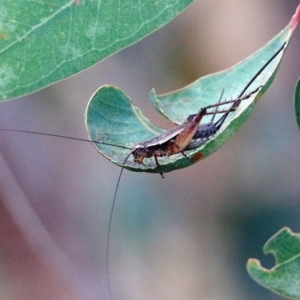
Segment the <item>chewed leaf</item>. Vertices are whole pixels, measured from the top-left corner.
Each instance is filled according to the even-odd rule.
[[[134,146],[142,141],[146,141],[164,132],[164,130],[152,124],[148,119],[144,117],[139,109],[133,105],[128,96],[119,88],[112,86],[103,86],[97,90],[89,102],[86,113],[86,123],[91,140],[100,142],[94,144],[98,151],[113,162],[119,165],[123,165],[123,162]],[[194,161],[190,159],[186,158],[181,155],[175,155],[167,158],[160,158],[161,170],[166,172],[191,165]],[[126,163],[126,168],[137,171],[157,172],[155,161],[151,159],[146,160],[144,165],[139,165],[133,162],[133,158],[131,156]],[[121,148],[117,146],[126,147],[129,149]],[[108,143],[112,145],[104,145]]]
[[[289,228],[283,228],[267,241],[263,249],[265,254],[273,254],[275,258],[275,266],[270,270],[263,268],[258,260],[254,259],[249,259],[247,263],[247,270],[251,277],[260,284],[274,292],[286,297],[294,299],[300,299],[300,234],[293,233]]]
[[[95,147],[105,156],[113,162],[117,164],[122,165],[126,156],[129,154],[130,150],[120,148],[116,146],[128,147],[130,149],[141,141],[147,140],[162,133],[162,129],[155,126],[146,118],[142,114],[140,110],[135,106],[132,103],[128,96],[119,88],[112,86],[103,86],[98,89],[89,102],[86,113],[86,123],[90,137],[94,141],[99,141],[100,143],[94,143]],[[135,169],[135,164],[129,159],[127,166]],[[117,146],[102,145],[101,142],[113,144]],[[148,165],[151,170],[153,166]]]
[[[296,83],[295,94],[295,109],[296,119],[298,126],[299,130],[300,128],[300,79],[299,77],[297,84]]]
[[[204,77],[183,89],[161,96],[156,96],[153,90],[150,96],[153,103],[158,110],[176,124],[181,123],[191,114],[197,113],[201,107],[218,102],[223,91],[222,101],[237,98],[247,86],[251,82],[244,95],[253,91],[260,86],[264,87],[257,93],[253,93],[249,99],[242,102],[236,111],[230,113],[226,121],[216,135],[202,146],[190,151],[185,151],[187,158],[180,154],[159,158],[160,170],[166,172],[186,167],[208,156],[221,147],[241,126],[249,117],[257,100],[268,88],[274,79],[278,67],[286,47],[299,19],[300,8],[288,26],[260,50],[240,63],[228,70]],[[144,117],[138,108],[132,105],[131,101],[119,88],[107,86],[99,89],[91,99],[86,112],[86,123],[91,139],[130,148],[131,149],[137,144],[148,140],[162,133],[163,129],[157,127]],[[99,152],[118,165],[122,165],[130,150],[123,149],[98,143],[94,144]],[[135,171],[159,172],[153,158],[145,159],[145,166],[134,163],[131,155],[125,167]],[[277,51],[284,48],[257,77],[252,83],[251,81],[256,74]],[[209,122],[211,116],[205,116],[201,124]],[[229,107],[221,107],[225,109]]]
[[[296,12],[289,23],[284,30],[283,30],[261,49],[243,61],[228,69],[217,73],[202,77],[191,84],[179,90],[163,95],[156,95],[154,89],[150,95],[150,99],[157,110],[162,114],[175,123],[182,123],[186,116],[196,113],[200,108],[217,102],[223,89],[224,89],[223,99],[229,99],[236,98],[244,89],[258,71],[269,59],[285,42],[288,43],[299,21],[300,15],[300,3]],[[260,85],[264,85],[266,90],[272,82],[275,76],[276,70],[280,62],[283,52],[274,59],[247,89],[245,93],[250,92]]]

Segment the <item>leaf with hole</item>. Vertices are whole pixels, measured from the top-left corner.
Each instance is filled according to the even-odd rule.
[[[293,233],[289,228],[285,227],[268,240],[263,249],[264,254],[273,254],[275,258],[275,266],[269,270],[270,269],[263,268],[258,260],[254,259],[249,259],[247,263],[247,268],[248,272],[253,279],[261,285],[274,292],[282,296],[294,299],[300,299],[300,234]]]
[[[281,48],[284,43],[287,45],[299,20],[300,7],[287,27],[261,49],[240,63],[227,70],[201,78],[183,89],[163,95],[157,96],[153,90],[150,94],[150,98],[156,109],[176,124],[183,122],[188,115],[197,113],[200,108],[218,102],[223,89],[224,93],[223,100],[236,98],[243,90],[262,66]],[[132,148],[137,144],[148,140],[162,133],[164,130],[152,124],[132,102],[128,96],[119,88],[112,86],[105,86],[100,88],[92,97],[88,105],[86,113],[86,123],[91,139]],[[264,86],[259,92],[252,95],[249,99],[242,102],[236,111],[231,114],[216,135],[201,147],[185,153],[194,159],[188,159],[180,154],[169,157],[159,158],[162,172],[167,172],[177,169],[186,167],[210,155],[222,146],[241,126],[250,116],[256,102],[265,92],[273,81],[283,55],[284,49],[264,70],[247,89],[246,94],[260,86]],[[122,165],[126,156],[130,152],[116,147],[94,144],[100,153],[116,164]],[[126,164],[126,168],[136,171],[158,172],[157,167],[153,159],[146,159],[143,166],[136,164],[131,157]],[[206,116],[204,123],[209,121],[210,117]]]

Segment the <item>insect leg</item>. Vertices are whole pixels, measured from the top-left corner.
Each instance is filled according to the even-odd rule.
[[[164,178],[163,173],[161,170],[161,167],[158,161],[158,160],[157,156],[158,158],[157,154],[154,154],[155,161],[158,168],[160,174],[162,178]]]
[[[219,110],[219,106],[216,106],[215,110],[214,111],[212,117],[211,122],[212,124],[217,113],[219,113],[218,108]],[[222,98],[224,93],[224,88],[223,88],[219,99],[218,104],[220,104]]]
[[[177,145],[176,141],[172,140],[171,139],[170,144],[174,145],[171,147],[175,146],[183,156],[189,159],[193,159],[192,158],[187,156],[184,152],[184,148],[183,151],[178,144]]]
[[[228,103],[233,102],[232,106],[227,110],[224,114],[214,125],[216,126],[217,130],[219,130],[228,116],[230,112],[232,112],[236,110],[241,102],[241,101],[245,100],[249,98],[254,94],[259,91],[262,87],[263,86],[259,86],[259,87],[249,93],[244,96],[241,96],[234,100],[231,100],[223,102],[223,103],[227,102]]]

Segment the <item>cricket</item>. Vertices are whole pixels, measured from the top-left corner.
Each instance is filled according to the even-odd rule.
[[[154,159],[159,174],[164,178],[162,170],[160,168],[159,157],[169,157],[175,155],[182,155],[188,159],[192,159],[189,155],[188,151],[199,147],[206,143],[219,132],[228,116],[238,108],[241,102],[249,98],[256,93],[258,93],[262,87],[260,86],[250,90],[250,86],[254,83],[256,79],[263,71],[286,47],[285,42],[274,54],[253,76],[236,98],[222,101],[223,92],[226,86],[223,87],[223,91],[220,91],[220,98],[213,104],[203,107],[199,107],[199,111],[186,117],[185,121],[181,124],[177,125],[157,136],[149,140],[141,141],[132,148],[127,147],[120,145],[93,140],[73,137],[56,134],[6,128],[0,128],[0,131],[4,131],[14,133],[40,135],[73,140],[81,142],[104,145],[126,149],[128,150],[128,155],[124,158],[114,191],[108,226],[106,246],[106,277],[110,298],[114,300],[110,283],[109,262],[111,227],[114,209],[122,175],[124,168],[129,157],[133,156],[134,163],[146,165],[148,159]],[[212,115],[210,122],[206,123],[200,123],[205,115]],[[227,108],[221,108],[226,105]]]

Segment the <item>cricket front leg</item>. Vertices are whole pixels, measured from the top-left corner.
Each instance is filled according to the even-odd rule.
[[[158,161],[158,160],[157,156],[158,158],[157,154],[154,154],[155,161],[158,168],[160,174],[162,178],[164,178],[163,173],[161,169],[161,167]]]

